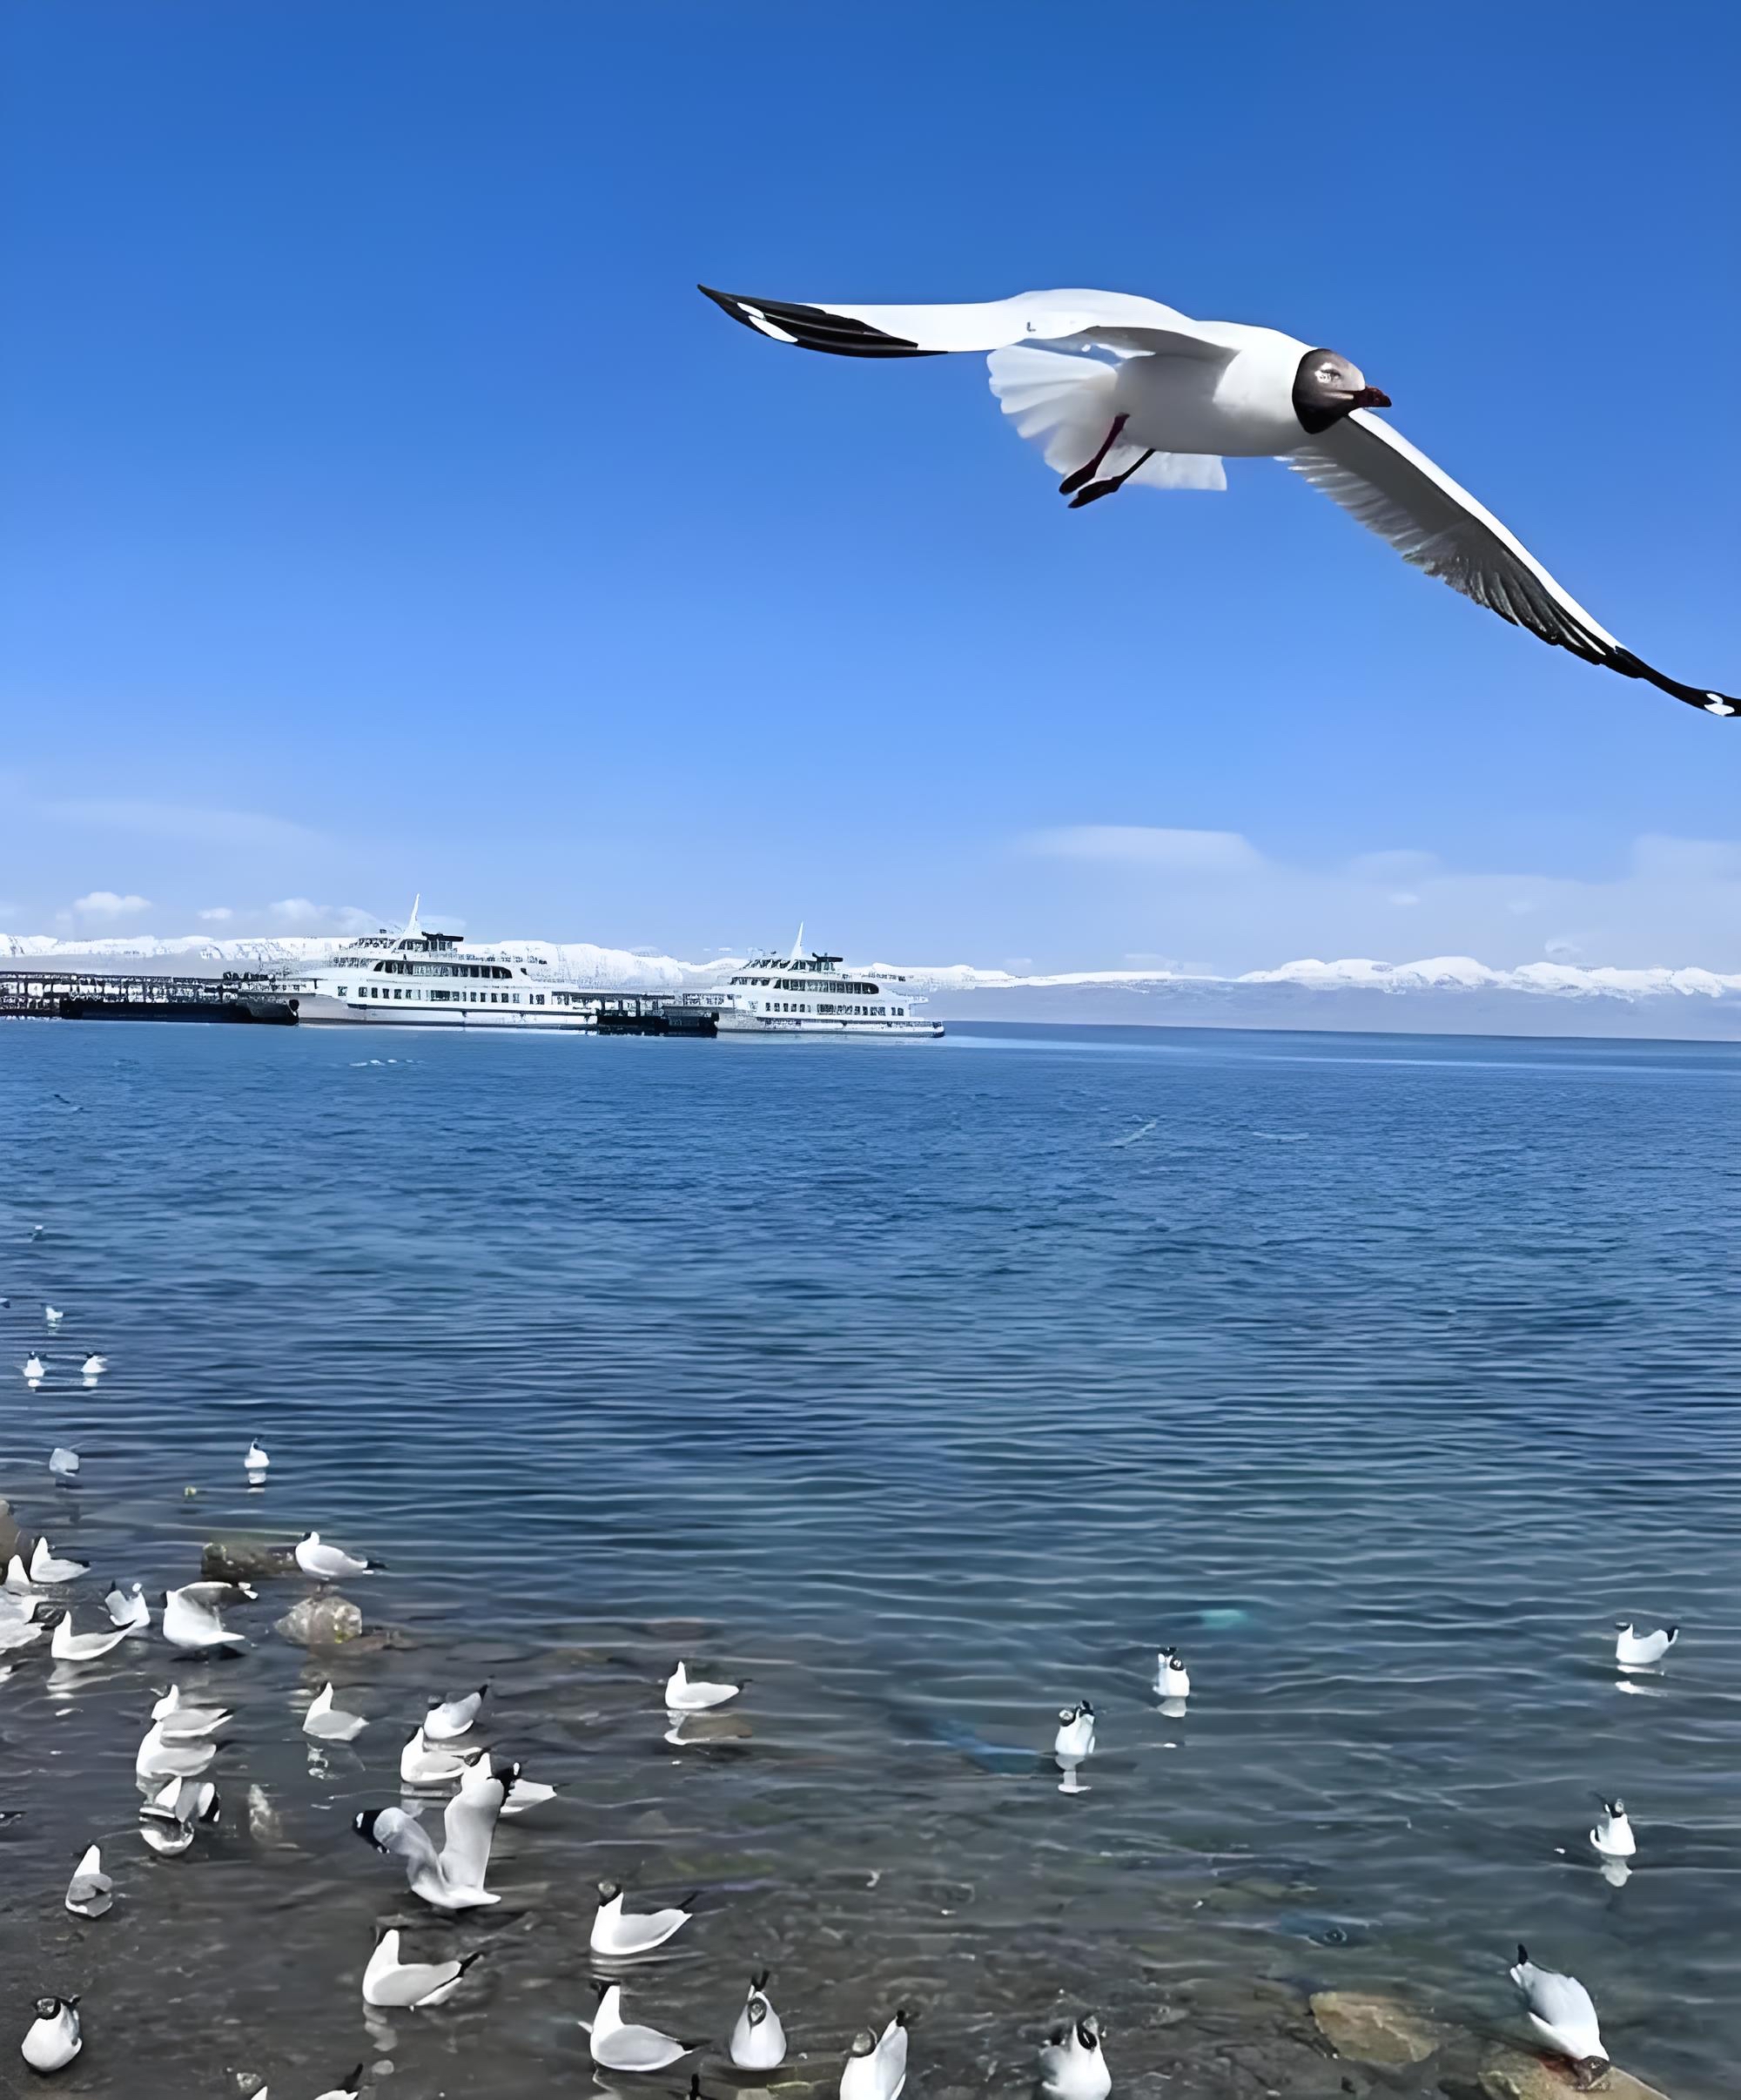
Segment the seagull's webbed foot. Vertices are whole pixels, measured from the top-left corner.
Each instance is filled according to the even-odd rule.
[[[1059,483],[1059,494],[1069,495],[1086,487],[1099,472],[1128,421],[1128,411],[1115,416],[1105,440],[1097,452],[1085,465],[1068,475]]]
[[[1110,479],[1092,481],[1072,498],[1069,508],[1077,508],[1117,491],[1153,455],[1153,448],[1148,448],[1129,467]]]

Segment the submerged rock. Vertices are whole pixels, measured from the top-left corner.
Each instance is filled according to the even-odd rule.
[[[1376,1993],[1332,1990],[1316,1993],[1308,2000],[1313,2017],[1321,2033],[1340,2057],[1375,2066],[1400,2066],[1421,2063],[1443,2045],[1452,2031],[1422,2016],[1401,2000]]]
[[[1519,2050],[1507,2050],[1488,2061],[1479,2074],[1480,2087],[1489,2100],[1565,2100],[1576,2090],[1573,2072],[1565,2061],[1536,2056]],[[1592,2090],[1605,2100],[1668,2100],[1666,2096],[1613,2065]]]
[[[360,1638],[363,1631],[362,1613],[356,1605],[335,1592],[326,1592],[304,1599],[276,1623],[275,1631],[289,1643],[306,1647],[334,1646]]]
[[[203,1548],[200,1574],[201,1580],[239,1583],[276,1578],[295,1572],[293,1546],[252,1534],[232,1534],[208,1540]]]

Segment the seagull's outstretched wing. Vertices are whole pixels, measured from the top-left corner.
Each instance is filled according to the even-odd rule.
[[[1741,699],[1674,681],[1625,649],[1565,590],[1498,520],[1442,470],[1372,413],[1360,408],[1287,457],[1288,465],[1388,542],[1408,562],[1511,622],[1593,663],[1651,683],[1694,707],[1720,717],[1741,715]]]
[[[1024,342],[1055,342],[1215,360],[1233,354],[1248,331],[1234,325],[1200,323],[1156,301],[1140,296],[1084,289],[1032,292],[1002,300],[973,304],[912,306],[797,304],[746,298],[703,286],[697,287],[735,319],[775,340],[839,355],[887,358],[987,352]]]

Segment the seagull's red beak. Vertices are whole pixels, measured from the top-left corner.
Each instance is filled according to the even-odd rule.
[[[1389,408],[1393,405],[1390,397],[1377,387],[1367,386],[1358,390],[1352,397],[1352,405],[1356,407],[1373,407]]]

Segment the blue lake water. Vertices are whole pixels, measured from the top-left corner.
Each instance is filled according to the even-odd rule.
[[[373,1720],[355,1747],[308,1758],[297,1713],[327,1673],[270,1630],[303,1585],[279,1583],[240,1614],[248,1654],[173,1673],[235,1708],[222,1829],[172,1861],[138,1844],[131,1752],[173,1659],[156,1638],[59,1686],[27,1651],[0,1696],[0,1837],[1,2061],[39,1990],[84,1990],[90,2043],[66,2090],[232,2094],[251,2075],[292,2100],[365,2057],[395,2091],[528,2094],[586,2082],[591,1884],[608,1874],[652,1900],[704,1888],[707,1911],[630,1983],[629,2016],[718,2037],[763,1963],[807,2076],[830,2076],[854,2028],[912,2003],[914,2097],[1009,2089],[1059,2005],[1098,2006],[1119,2082],[1173,2050],[1173,2093],[1247,2090],[1190,2070],[1193,2007],[1281,2002],[1268,1986],[1395,1988],[1458,2023],[1517,2031],[1505,1969],[1516,1940],[1590,1986],[1615,2058],[1684,2099],[1733,2091],[1741,1899],[1741,1291],[1731,1255],[1741,1181],[1741,1050],[1725,1047],[978,1027],[938,1045],[741,1045],[17,1022],[0,1033],[1,1494],[101,1576],[187,1580],[214,1531],[319,1530],[390,1565],[346,1590],[400,1644],[333,1660],[341,1700]],[[500,1911],[456,1925],[422,1910],[347,1827],[356,1809],[398,1800],[397,1752],[429,1695],[491,1678],[491,1737],[562,1792],[498,1843]],[[356,1985],[378,1921],[396,1916],[420,1956],[489,1942],[474,1995],[367,2029]],[[717,1728],[669,1742],[658,1687],[678,1656],[752,1682]],[[1086,1794],[1065,1798],[1045,1760],[1060,1704],[1085,1695],[1100,1717]],[[1605,1882],[1584,1838],[1602,1793],[1624,1794],[1641,1838],[1630,1881]],[[85,1924],[58,1901],[78,1849],[101,1835],[118,1908]],[[1617,1683],[1613,1625],[1684,1626],[1663,1675]],[[1184,1715],[1158,1710],[1154,1651],[1176,1641],[1194,1679]],[[248,1836],[248,1785],[267,1790],[283,1844]],[[269,1486],[250,1495],[239,1457],[255,1434],[273,1455]],[[76,1491],[48,1479],[55,1442],[86,1454]],[[89,1349],[113,1365],[94,1390],[77,1373]],[[37,1346],[50,1374],[32,1393],[17,1369]]]

